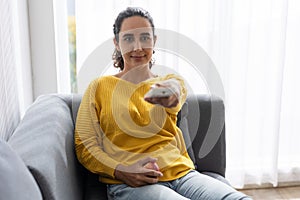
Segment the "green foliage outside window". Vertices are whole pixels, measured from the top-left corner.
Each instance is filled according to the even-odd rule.
[[[77,80],[76,61],[76,25],[75,16],[68,16],[68,24],[69,46],[69,50],[70,68],[70,76],[71,92],[73,93],[77,93]]]

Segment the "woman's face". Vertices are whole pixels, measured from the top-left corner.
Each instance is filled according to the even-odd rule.
[[[124,60],[124,69],[129,70],[135,67],[141,66],[148,65],[152,57],[154,44],[155,44],[156,38],[153,34],[152,28],[150,22],[145,18],[138,16],[135,16],[124,19],[122,23],[119,35],[119,40],[118,44],[115,39],[115,43],[117,50],[121,51],[122,56]]]

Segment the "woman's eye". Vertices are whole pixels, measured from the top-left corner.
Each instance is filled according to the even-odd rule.
[[[129,42],[130,42],[134,41],[133,37],[126,37],[125,36],[124,41]]]
[[[143,36],[139,39],[142,41],[149,41],[151,38],[148,36]]]

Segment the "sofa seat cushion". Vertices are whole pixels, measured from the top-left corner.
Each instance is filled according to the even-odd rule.
[[[86,175],[85,192],[84,199],[87,200],[106,200],[108,199],[107,194],[107,189],[106,184],[103,183],[99,181],[99,176],[98,174],[94,174],[88,171],[87,171]]]
[[[8,142],[26,164],[36,180],[42,192],[43,199],[71,200],[82,199],[83,194],[81,169],[75,156],[74,147],[74,127],[70,108],[71,102],[65,102],[71,100],[71,98],[64,98],[63,96],[55,95],[45,95],[39,97],[27,111],[21,122],[11,137]]]
[[[41,200],[42,196],[38,186],[30,172],[19,156],[17,155],[5,141],[0,140],[0,180],[0,195],[1,199],[10,200],[22,199],[23,200]]]

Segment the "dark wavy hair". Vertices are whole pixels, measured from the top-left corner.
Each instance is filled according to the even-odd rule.
[[[154,36],[155,34],[155,29],[152,17],[150,16],[149,12],[141,8],[135,7],[128,7],[127,9],[119,13],[119,14],[117,17],[113,26],[113,30],[114,36],[117,42],[119,42],[119,34],[123,20],[130,17],[135,16],[139,16],[144,18],[148,20],[152,28],[153,34]],[[119,68],[122,70],[124,69],[124,61],[121,52],[119,51],[115,48],[112,58],[114,63],[114,67]],[[149,64],[150,68],[152,67],[154,61],[151,60]]]

